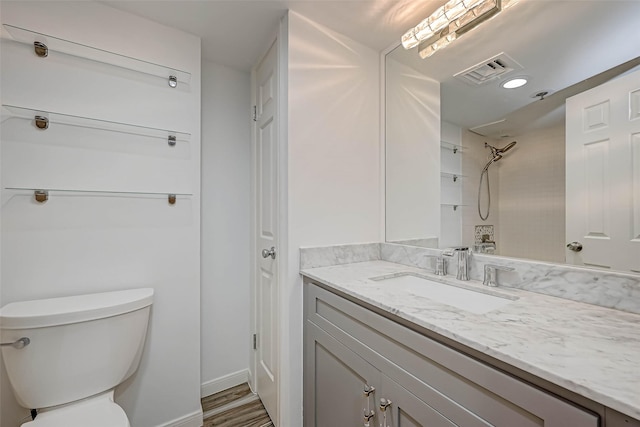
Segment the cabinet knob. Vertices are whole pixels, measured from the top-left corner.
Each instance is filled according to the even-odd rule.
[[[369,385],[365,385],[364,388],[364,395],[368,397],[369,396],[375,391],[375,387]]]
[[[368,412],[365,408],[364,413],[364,419],[365,423],[368,423],[371,419],[375,417],[375,411],[373,410],[369,410]]]

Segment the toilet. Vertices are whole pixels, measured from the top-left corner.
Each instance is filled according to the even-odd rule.
[[[0,339],[3,359],[11,386],[19,404],[26,408],[38,410],[34,420],[24,423],[21,427],[131,427],[126,414],[114,401],[114,389],[132,375],[137,369],[142,355],[154,292],[150,287],[120,291],[10,303],[0,309]]]

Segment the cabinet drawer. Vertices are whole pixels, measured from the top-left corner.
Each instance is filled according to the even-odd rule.
[[[564,427],[572,426],[596,427],[600,424],[598,416],[436,341],[395,322],[312,284],[308,284],[306,288],[305,307],[307,318],[406,389],[420,398],[458,425],[465,426],[479,425],[514,426],[522,427],[533,426]]]

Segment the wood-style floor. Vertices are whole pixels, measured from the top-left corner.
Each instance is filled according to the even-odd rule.
[[[203,427],[273,427],[273,424],[259,398],[251,392],[248,384],[243,384],[204,398],[201,400],[204,416],[204,422]]]

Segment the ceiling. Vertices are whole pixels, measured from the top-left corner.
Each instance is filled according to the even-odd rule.
[[[202,39],[202,54],[204,59],[234,68],[248,71],[260,58],[266,47],[265,43],[273,38],[280,19],[288,10],[292,10],[316,22],[345,35],[377,51],[381,51],[399,41],[401,35],[436,9],[445,0],[300,0],[296,1],[248,0],[161,0],[107,0],[101,2],[113,7],[198,36]]]
[[[602,80],[589,78],[640,56],[640,31],[638,31],[639,1],[582,0],[520,0],[520,2],[456,40],[449,46],[424,60],[420,59],[416,48],[409,51],[399,48],[391,53],[392,57],[441,82],[442,112],[443,120],[457,124],[466,129],[474,129],[480,134],[493,137],[510,137],[520,132],[559,123],[564,120],[564,98],[573,91],[564,89],[589,79],[586,83],[602,84]],[[522,67],[481,85],[473,85],[460,81],[454,75],[504,52]],[[526,76],[530,82],[521,88],[508,90],[501,88],[499,84],[514,76]],[[543,101],[534,96],[541,91],[550,92]],[[579,91],[586,90],[583,83]]]
[[[424,60],[420,59],[416,48],[407,51],[399,47],[389,55],[442,83],[442,119],[493,137],[510,136],[517,132],[514,127],[526,123],[529,129],[560,123],[564,116],[564,99],[555,99],[572,92],[562,90],[630,59],[640,56],[640,33],[637,29],[637,18],[640,14],[640,1],[584,0],[520,0],[515,5],[461,37],[445,49]],[[102,0],[110,6],[201,37],[203,59],[248,72],[257,62],[275,35],[280,18],[291,10],[378,51],[382,51],[399,42],[399,37],[446,1],[444,0],[114,0]],[[457,73],[501,53],[505,53],[522,67],[480,86],[473,86],[452,77]],[[498,86],[503,80],[518,75],[528,76],[530,82],[521,88],[508,91]],[[542,102],[533,95],[546,90],[549,94]]]

